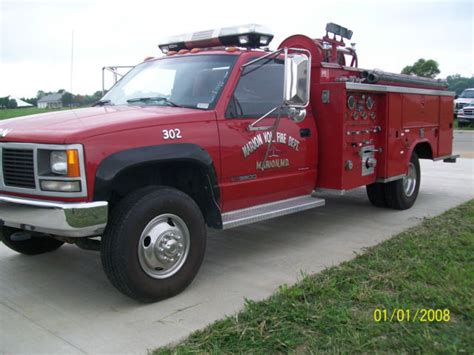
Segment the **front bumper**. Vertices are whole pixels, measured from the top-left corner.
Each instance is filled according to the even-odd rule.
[[[458,115],[457,118],[459,122],[470,123],[474,122],[474,115]]]
[[[53,202],[4,196],[0,196],[0,225],[16,228],[28,231],[50,234],[57,236],[72,237],[82,237],[97,236],[102,234],[107,223],[108,215],[108,202],[72,203]]]

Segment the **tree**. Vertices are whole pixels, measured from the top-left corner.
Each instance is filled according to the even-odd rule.
[[[413,64],[414,65],[409,65],[404,67],[401,73],[410,75],[412,74],[423,77],[432,78],[436,77],[436,75],[440,73],[439,65],[436,61],[431,59],[427,60],[420,58],[420,59]]]
[[[457,95],[461,94],[465,89],[470,88],[474,88],[474,76],[470,78],[464,77],[458,74],[453,75],[447,76],[446,80],[448,84],[448,90],[456,92]]]
[[[9,96],[5,96],[7,97],[1,97],[0,100],[0,108],[7,108],[9,103]]]
[[[24,97],[20,98],[20,99],[35,106],[37,105],[37,100],[39,99],[35,98],[29,98]]]
[[[17,106],[17,103],[15,99],[9,99],[7,106],[7,108],[17,108],[18,104]]]
[[[64,90],[63,89],[63,94],[61,99],[63,106],[70,106],[73,102],[73,96],[72,94],[68,92],[64,92]]]
[[[0,108],[15,108],[17,107],[17,103],[15,99],[10,99],[10,96],[5,96],[7,97],[1,97],[0,100]]]
[[[103,94],[102,91],[97,91],[91,96],[93,96],[93,100],[96,101],[102,98]]]

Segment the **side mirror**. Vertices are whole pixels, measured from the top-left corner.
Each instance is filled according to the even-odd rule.
[[[304,108],[309,104],[310,84],[310,61],[308,55],[301,53],[289,53],[285,50],[284,81],[284,85],[283,104],[286,106],[298,108]]]
[[[454,97],[454,99],[456,99],[460,96],[456,94]]]

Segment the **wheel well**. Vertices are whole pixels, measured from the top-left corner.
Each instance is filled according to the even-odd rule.
[[[173,187],[187,194],[197,203],[201,210],[208,226],[220,229],[222,224],[219,206],[219,197],[215,190],[213,178],[207,168],[198,163],[188,162],[164,162],[162,163],[151,163],[127,168],[122,171],[113,179],[109,193],[109,203],[112,209],[117,202],[130,193],[143,187],[157,185]]]
[[[419,159],[433,159],[433,155],[432,150],[430,143],[426,142],[422,142],[417,144],[414,150],[417,154]]]

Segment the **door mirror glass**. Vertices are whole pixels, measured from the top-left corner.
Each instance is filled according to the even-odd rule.
[[[310,80],[310,62],[308,57],[306,54],[298,53],[286,53],[285,58],[284,83],[284,87],[283,102],[286,106],[303,108],[307,106],[309,102]]]

